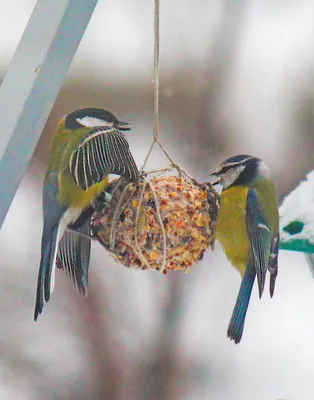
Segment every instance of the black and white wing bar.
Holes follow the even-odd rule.
[[[75,182],[84,190],[101,181],[109,174],[116,174],[121,176],[130,182],[136,182],[139,176],[139,172],[129,148],[129,144],[123,134],[116,129],[107,129],[102,127],[94,129],[80,142],[78,147],[73,153],[70,158],[69,167]]]

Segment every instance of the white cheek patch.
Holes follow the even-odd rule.
[[[101,126],[106,127],[111,127],[113,126],[113,122],[109,122],[95,117],[90,117],[86,116],[82,118],[77,118],[76,121],[83,126],[88,127],[97,127]]]
[[[262,160],[259,164],[258,168],[258,172],[260,176],[266,179],[270,179],[271,177],[271,172],[270,170]]]
[[[241,173],[245,168],[245,166],[243,165],[239,165],[239,166],[231,168],[222,175],[221,176],[221,182],[224,189],[225,189],[232,185],[239,176]]]

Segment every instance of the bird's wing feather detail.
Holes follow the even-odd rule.
[[[138,179],[138,169],[131,153],[129,149],[129,145],[123,134],[116,129],[107,129],[102,127],[94,129],[91,131],[82,139],[77,148],[71,155],[69,163],[69,168],[75,182],[84,190],[86,190],[93,185],[105,179],[107,175],[112,174],[120,175],[130,182],[136,182]]]
[[[272,237],[271,231],[263,214],[256,191],[253,189],[249,189],[247,197],[246,208],[246,224],[248,235],[251,245],[253,260],[257,276],[260,298],[262,295],[264,287],[266,274],[268,267]]]
[[[273,236],[272,241],[269,260],[268,269],[270,273],[270,296],[273,297],[275,286],[276,279],[278,272],[278,261],[279,241],[279,233],[278,233]]]
[[[88,272],[90,256],[91,240],[87,237],[81,235],[77,232],[71,231],[66,231],[63,236],[59,244],[57,259],[57,267],[62,269],[69,275],[75,286],[79,291],[81,295],[87,295],[88,277]],[[90,235],[90,217],[78,229],[78,231],[86,235]]]

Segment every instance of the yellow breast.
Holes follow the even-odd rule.
[[[242,276],[251,255],[251,246],[247,234],[245,218],[246,210],[246,202],[248,189],[242,186],[237,186],[223,191],[220,200],[220,209],[217,223],[216,236],[223,248],[229,261],[237,268]]]
[[[108,184],[109,176],[102,181],[94,185],[85,191],[80,188],[74,181],[69,171],[67,171],[64,173],[59,175],[59,192],[60,202],[67,205],[71,207],[76,207],[84,209],[89,206],[92,202],[100,193],[104,191]]]

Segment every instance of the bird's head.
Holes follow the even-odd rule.
[[[120,130],[130,130],[132,125],[126,122],[119,121],[115,115],[103,109],[99,108],[85,108],[83,109],[79,109],[65,116],[64,120],[65,128],[73,131],[82,128],[89,128],[104,127],[111,128],[113,127]]]
[[[237,155],[227,159],[222,162],[216,171],[212,174],[219,178],[211,184],[221,184],[224,190],[232,186],[239,186],[237,185],[249,186],[253,185],[261,178],[270,179],[270,171],[263,161],[259,158],[248,155]]]

